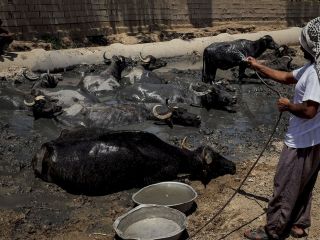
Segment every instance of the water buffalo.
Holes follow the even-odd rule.
[[[42,95],[34,95],[32,101],[30,102],[24,101],[25,105],[31,108],[32,108],[33,115],[35,119],[36,120],[40,118],[51,118],[55,119],[58,115],[62,114],[62,107],[56,104],[57,100],[53,99],[51,99]]]
[[[143,58],[140,53],[140,61],[136,61],[132,59],[121,56],[113,56],[111,60],[107,59],[104,53],[104,62],[110,62],[110,66],[107,70],[103,71],[100,75],[104,77],[107,77],[111,75],[115,77],[121,86],[127,85],[131,85],[137,82],[153,83],[157,84],[158,83],[166,83],[161,78],[151,71],[152,70],[165,66],[167,63],[150,55],[145,58]]]
[[[146,103],[160,103],[165,104],[167,100],[171,103],[183,103],[199,107],[203,107],[207,109],[224,109],[228,110],[228,108],[236,103],[236,97],[229,92],[223,85],[213,84],[214,85],[203,84],[205,89],[197,87],[197,85],[193,85],[188,89],[183,88],[183,87],[171,84],[136,84],[132,86],[128,86],[120,90],[117,94],[116,98],[121,101],[143,102]]]
[[[128,64],[134,66],[132,65],[138,66],[136,65],[141,65],[145,70],[152,71],[159,68],[166,66],[168,64],[164,60],[153,57],[155,56],[149,55],[145,57],[143,57],[140,51],[139,57],[139,61],[136,61],[130,58],[128,58],[122,57],[122,61],[126,62]],[[112,63],[112,60],[107,58],[106,55],[106,51],[103,55],[104,61],[108,65]]]
[[[14,39],[13,38],[14,34],[9,32],[5,29],[1,27],[2,23],[2,21],[0,18],[0,54],[2,54],[7,47],[11,44]]]
[[[147,69],[155,69],[165,65],[165,62],[154,58],[155,57],[149,56],[146,58],[141,58],[141,62],[122,56],[114,56],[110,59],[106,58],[106,53],[103,54],[104,62],[109,66],[98,75],[91,75],[84,77],[79,86],[86,91],[99,97],[101,97],[111,91],[119,88],[120,86],[131,85],[137,82],[159,83],[163,83],[165,82],[154,73]]]
[[[226,174],[234,174],[236,169],[234,163],[226,159],[209,147],[203,146],[193,151],[171,145],[161,140],[153,134],[139,131],[114,131],[96,128],[91,128],[87,129],[78,129],[70,131],[63,131],[57,139],[43,144],[41,148],[33,158],[32,163],[35,175],[46,181],[55,183],[70,192],[80,194],[97,195],[115,192],[136,187],[141,187],[152,183],[176,179],[179,173],[189,173],[195,178],[200,179],[205,185],[214,177]]]
[[[127,125],[137,123],[143,122],[151,118],[151,114],[149,110],[142,104],[135,104],[126,103],[122,104],[96,104],[90,107],[85,107],[81,112],[84,118],[84,122],[87,127],[114,128],[114,127]]]
[[[288,45],[281,45],[275,52],[267,51],[258,58],[261,61],[267,66],[274,69],[285,71],[291,71],[297,67],[293,63],[292,65],[293,57],[296,56],[296,50],[287,46]]]
[[[35,75],[34,73],[31,74],[30,75],[26,69],[23,72],[23,76],[27,79],[31,81],[35,81],[35,82],[32,87],[32,88],[36,88],[40,87],[45,88],[55,88],[58,84],[59,82],[63,80],[63,78],[61,74],[57,74],[43,73],[39,75]]]
[[[143,66],[145,70],[154,71],[152,70],[158,69],[162,67],[164,67],[168,64],[164,60],[153,57],[155,56],[149,55],[145,57],[142,56],[141,51],[139,55],[140,61],[141,66]]]
[[[157,104],[153,107],[152,111],[155,118],[161,121],[163,121],[167,124],[172,128],[174,124],[175,125],[181,125],[186,126],[199,127],[201,123],[201,117],[198,115],[188,112],[187,109],[180,107],[174,106],[176,107],[169,106],[167,103],[166,106],[165,106]]]
[[[224,42],[214,43],[205,48],[203,55],[202,81],[206,83],[212,83],[215,81],[215,77],[217,69],[221,69],[226,70],[239,65],[239,80],[241,81],[245,74],[245,70],[247,65],[245,61],[247,56],[251,56],[256,58],[260,56],[266,49],[275,49],[279,47],[274,41],[271,36],[267,35],[255,41],[243,39],[228,42]]]
[[[192,104],[192,105],[205,108],[208,110],[213,108],[225,110],[229,112],[235,112],[234,108],[233,110],[233,104],[234,106],[237,102],[237,97],[233,94],[230,92],[234,92],[233,91],[228,84],[226,87],[223,83],[219,82],[216,83],[211,85],[201,83],[193,84],[190,85],[189,90],[195,94],[198,98],[197,102]]]
[[[201,123],[201,118],[197,115],[189,112],[185,109],[180,107],[170,107],[159,105],[154,106],[150,105],[131,103],[119,103],[115,104],[97,104],[87,107],[80,106],[76,104],[67,109],[64,109],[65,113],[61,118],[68,118],[80,120],[85,127],[93,127],[110,128],[144,122],[148,120],[157,121],[162,121],[167,124],[172,128],[174,125],[178,125],[198,127]]]
[[[141,66],[129,66],[123,70],[121,74],[121,78],[119,81],[122,86],[131,85],[132,85],[136,83],[142,83],[161,84],[165,84],[166,82],[165,80],[161,78],[155,73],[148,70],[146,70]]]
[[[105,61],[108,67],[98,75],[89,75],[84,77],[80,82],[79,87],[86,92],[90,94],[94,95],[98,97],[102,96],[110,91],[114,90],[120,87],[119,81],[121,78],[121,73],[125,67],[126,67],[134,63],[131,59],[120,56],[114,56],[110,59],[105,58],[105,53],[104,55]]]
[[[30,102],[24,101],[25,105],[32,108],[35,119],[42,118],[54,118],[65,124],[70,125],[74,124],[75,126],[100,127],[107,128],[143,122],[149,120],[159,120],[164,121],[171,127],[175,125],[193,126],[197,127],[200,125],[201,121],[200,117],[195,114],[190,113],[185,109],[178,107],[171,107],[168,114],[168,107],[164,106],[165,112],[159,110],[159,105],[157,106],[140,103],[117,103],[113,101],[99,104],[97,99],[91,96],[71,89],[67,90],[51,91],[44,89],[34,89],[31,91],[32,99]],[[5,106],[8,107],[7,99],[12,101],[17,98],[11,96],[0,97],[0,106],[3,101]],[[24,94],[20,93],[21,97],[23,103]],[[18,104],[19,100],[17,99],[14,103]],[[59,115],[59,119],[55,118]]]
[[[147,120],[151,120],[162,121],[169,125],[171,128],[175,125],[179,125],[188,126],[198,127],[201,123],[201,118],[197,115],[189,112],[185,109],[180,107],[169,107],[160,105],[156,105],[151,108],[152,104],[150,105],[131,103],[120,103],[116,104],[96,104],[91,107],[86,108],[82,109],[81,113],[84,117],[84,122],[87,127],[94,127],[109,128],[143,122]]]

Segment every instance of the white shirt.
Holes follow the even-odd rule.
[[[285,137],[285,143],[288,147],[297,148],[304,148],[316,145],[320,143],[320,106],[317,113],[315,117],[311,119],[300,118],[292,114],[290,117],[288,130]],[[302,67],[298,69],[293,71],[293,75],[297,82],[295,89],[295,93],[293,103],[297,104],[309,100],[320,103],[320,85],[316,70],[314,64],[309,63]]]

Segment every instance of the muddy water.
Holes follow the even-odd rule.
[[[75,231],[81,235],[68,238],[71,239],[88,239],[89,234],[96,232],[101,232],[109,234],[106,239],[113,239],[112,224],[115,218],[132,208],[131,196],[136,189],[98,197],[88,197],[79,195],[71,195],[55,185],[44,182],[34,177],[31,167],[31,161],[32,157],[42,143],[58,136],[63,126],[53,120],[41,119],[34,121],[28,110],[23,107],[10,108],[1,105],[0,114],[0,215],[5,227],[0,230],[0,236],[5,236],[5,239],[51,239],[58,236],[64,236]],[[212,146],[218,151],[232,160],[237,161],[246,160],[259,152],[270,133],[278,114],[275,107],[276,96],[255,80],[240,85],[235,82],[234,86],[239,99],[235,114],[220,110],[209,110],[185,106],[188,110],[201,116],[202,123],[200,128],[176,126],[172,129],[165,125],[156,124],[152,121],[118,127],[114,129],[137,129],[147,131],[155,134],[166,141],[178,145],[183,137],[188,136],[187,141],[191,148],[204,144]],[[190,60],[172,59],[166,68],[157,70],[158,74],[176,84],[182,84],[200,81],[201,77],[201,63],[194,64]],[[89,72],[87,66],[63,74],[66,78],[59,85],[58,89],[76,89],[80,79],[80,71]],[[233,71],[219,71],[217,78],[234,79]],[[17,86],[22,92],[30,89],[30,83],[24,82]],[[285,127],[284,123],[279,126],[279,133],[275,136],[281,138]],[[1,86],[2,94],[4,94],[4,86]]]
[[[208,110],[183,105],[191,112],[200,115],[202,120],[201,129],[189,127],[176,126],[172,129],[164,125],[157,125],[149,121],[137,124],[115,127],[115,129],[131,129],[148,131],[157,135],[161,138],[167,141],[173,137],[180,138],[184,136],[188,136],[193,138],[192,145],[196,146],[202,144],[200,135],[209,135],[213,132],[222,133],[221,136],[227,140],[229,148],[233,148],[238,144],[242,144],[250,136],[242,136],[242,134],[258,134],[253,130],[259,127],[265,127],[269,129],[275,121],[278,114],[275,107],[275,96],[269,93],[267,89],[263,90],[264,87],[257,81],[256,83],[244,84],[234,84],[238,98],[238,103],[236,107],[237,113],[231,113],[221,110]],[[2,108],[0,117],[0,121],[10,124],[10,129],[19,136],[27,137],[31,137],[35,134],[39,134],[45,139],[52,139],[58,136],[63,127],[53,120],[41,119],[34,121],[30,113],[27,109],[23,110],[6,110]],[[172,82],[178,83],[182,81],[191,82],[195,82],[200,81],[200,71],[201,63],[192,64],[188,61],[170,62],[168,66],[157,71],[159,75],[172,80]],[[79,68],[76,72],[68,72],[64,73],[64,81],[58,85],[56,90],[67,89],[75,90],[80,80],[80,72],[87,70]],[[230,71],[224,72],[220,71],[217,78],[231,78]],[[220,144],[225,145],[223,139],[220,139]],[[110,95],[109,99],[112,99],[112,95]]]

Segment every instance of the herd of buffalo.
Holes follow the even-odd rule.
[[[157,182],[176,179],[179,173],[187,173],[206,184],[214,177],[222,175],[235,173],[235,164],[225,158],[208,146],[204,146],[192,151],[183,146],[181,148],[166,143],[153,134],[141,131],[110,130],[116,126],[142,122],[150,120],[163,122],[171,127],[178,125],[197,127],[201,126],[201,117],[188,111],[185,105],[208,109],[218,109],[234,112],[234,106],[237,102],[235,91],[227,81],[216,81],[215,77],[217,69],[228,69],[239,65],[239,80],[244,79],[246,64],[244,60],[248,56],[258,57],[268,49],[275,49],[274,62],[286,56],[285,68],[290,69],[291,57],[287,54],[289,47],[279,46],[267,35],[255,41],[239,40],[229,42],[213,43],[204,50],[203,61],[202,82],[187,84],[176,84],[165,79],[152,70],[166,66],[166,62],[150,55],[144,57],[140,54],[138,59],[121,56],[107,56],[107,52],[103,56],[105,65],[99,71],[83,70],[78,72],[79,83],[75,86],[59,87],[64,78],[62,73],[33,73],[24,69],[23,75],[29,85],[28,93],[18,87],[4,89],[0,89],[0,105],[10,110],[30,110],[35,120],[42,118],[52,119],[65,128],[57,139],[44,143],[31,162],[36,176],[46,181],[55,183],[70,192],[93,195],[110,193],[141,186]],[[0,52],[11,40],[9,33],[0,32]]]

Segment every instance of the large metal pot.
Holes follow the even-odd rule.
[[[186,184],[178,182],[162,182],[156,184],[150,185],[141,189],[137,193],[133,194],[132,199],[136,204],[153,204],[170,207],[174,208],[181,211],[185,213],[192,207],[194,201],[197,197],[196,191],[190,186]]]
[[[175,209],[163,206],[155,205],[140,205],[127,213],[121,216],[115,221],[113,225],[114,229],[119,237],[123,239],[138,240],[178,240],[186,228],[186,216],[181,212]]]

